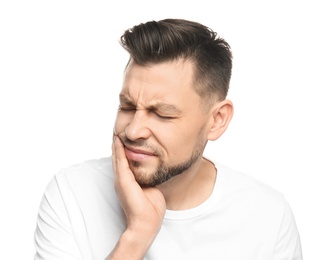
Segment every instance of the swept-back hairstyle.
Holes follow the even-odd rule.
[[[231,76],[232,64],[232,53],[229,44],[223,39],[218,37],[217,33],[205,26],[199,23],[182,19],[166,19],[158,21],[151,21],[137,25],[125,31],[120,40],[122,46],[130,55],[130,59],[141,65],[155,64],[180,59],[191,60],[194,64],[195,68],[194,77],[194,88],[201,97],[211,101],[216,99],[221,100],[225,99],[227,95]]]

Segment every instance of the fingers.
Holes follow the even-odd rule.
[[[114,135],[112,147],[112,150],[114,158],[114,170],[118,169],[117,168],[117,164],[118,166],[122,160],[125,158],[124,148],[122,143],[117,135]]]
[[[117,179],[126,178],[130,178],[132,181],[134,178],[134,176],[129,167],[128,161],[125,154],[124,146],[120,139],[117,135],[114,135],[114,137],[112,147],[112,154],[113,166],[115,178],[117,181]]]

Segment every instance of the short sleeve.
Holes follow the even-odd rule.
[[[297,229],[296,222],[290,207],[287,203],[285,209],[283,216],[278,234],[277,240],[274,253],[273,260],[301,260],[303,259],[302,255],[302,251],[300,238],[299,233]]]
[[[59,187],[56,176],[55,176],[49,184],[46,189],[39,208],[35,233],[35,246],[36,252],[34,256],[34,260],[56,260],[60,259],[69,260],[79,260],[83,259],[74,237],[67,212],[65,202],[63,201],[62,194]]]

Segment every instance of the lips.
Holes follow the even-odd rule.
[[[152,152],[141,149],[135,148],[133,147],[125,146],[125,153],[127,158],[134,161],[142,161],[156,156],[157,155]]]

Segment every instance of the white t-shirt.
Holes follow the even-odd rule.
[[[214,190],[210,197],[203,203],[196,208],[180,211],[167,210],[163,222],[162,227],[146,256],[146,260],[182,260],[198,259],[207,260],[211,259],[224,260],[302,260],[302,254],[299,236],[291,209],[281,194],[268,186],[244,174],[216,163],[217,173],[217,178]],[[47,187],[40,206],[35,234],[36,260],[104,260],[113,249],[125,227],[125,218],[114,191],[113,174],[111,158],[102,158],[85,162],[81,164],[69,167],[56,174]]]

